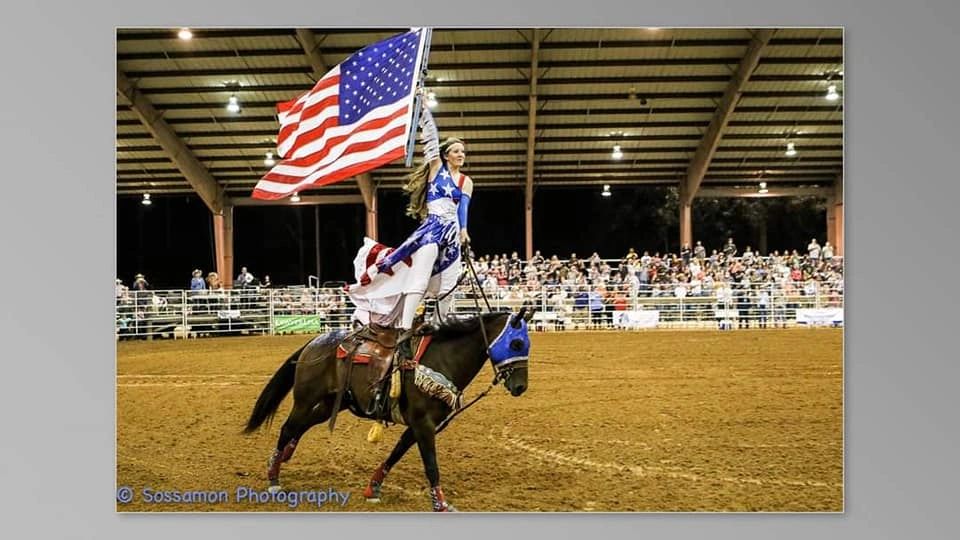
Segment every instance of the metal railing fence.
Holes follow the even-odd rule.
[[[520,285],[501,287],[488,283],[485,292],[493,310],[516,310],[525,305],[536,312],[531,326],[538,331],[547,331],[643,328],[781,328],[813,324],[842,325],[843,305],[843,282],[802,282],[740,284],[691,287],[687,284],[666,283],[636,286],[547,285],[531,289]],[[354,306],[341,288],[291,287],[279,289],[239,289],[208,291],[170,290],[122,292],[116,299],[116,338],[181,338],[226,335],[317,333],[350,327]],[[460,286],[455,293],[454,309],[458,312],[475,312],[478,303],[483,306],[470,284]],[[427,301],[428,312],[432,311],[432,302]]]

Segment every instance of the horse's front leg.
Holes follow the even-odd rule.
[[[388,457],[374,472],[364,492],[364,496],[368,502],[376,503],[380,502],[381,488],[384,481],[388,473],[405,454],[416,441],[412,428],[407,428],[403,433]]]
[[[412,428],[415,436],[424,466],[426,476],[430,484],[433,510],[439,512],[455,511],[454,507],[446,501],[440,483],[440,477],[436,454],[435,440],[436,434],[436,427],[433,422],[422,422]]]

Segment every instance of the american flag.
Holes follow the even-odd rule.
[[[258,199],[278,199],[307,188],[331,184],[370,170],[405,156],[412,118],[413,99],[416,91],[424,49],[423,30],[417,29],[376,43],[359,51],[332,69],[316,83],[312,90],[293,100],[278,104],[279,131],[277,149],[282,158],[255,186],[252,196]]]

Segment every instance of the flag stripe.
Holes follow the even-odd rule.
[[[288,184],[297,183],[306,178],[308,179],[335,169],[339,160],[349,159],[350,155],[355,152],[374,149],[392,139],[392,135],[404,129],[404,123],[395,121],[379,129],[369,131],[343,142],[332,148],[326,159],[309,168],[295,168],[292,174],[276,170],[280,167],[276,167],[264,176],[263,179],[269,181]],[[388,150],[389,146],[382,149]]]
[[[353,153],[332,165],[318,170],[309,176],[292,179],[282,179],[278,181],[264,179],[257,185],[267,191],[290,193],[310,184],[326,175],[335,173],[340,170],[374,159],[378,153],[382,153],[382,146],[394,146],[398,140],[402,138],[403,133],[396,134],[401,130],[397,129],[389,134],[393,137],[364,144],[365,147],[370,147],[364,150]],[[320,181],[322,186],[328,183]],[[403,140],[399,144],[402,146]]]
[[[319,129],[299,137],[300,141],[303,145],[294,152],[294,156],[279,163],[277,169],[283,174],[308,173],[311,168],[327,158],[332,148],[351,137],[359,135],[363,132],[381,129],[399,119],[404,121],[408,112],[405,105],[388,116],[373,118],[361,124],[346,127],[350,130],[331,128],[323,131]],[[316,141],[306,142],[306,138],[316,138]]]
[[[277,185],[266,180],[261,180],[257,185],[252,195],[255,199],[274,200],[283,198],[293,193],[309,187],[327,185],[345,179],[404,157],[405,152],[403,136],[399,138],[400,144],[392,150],[376,158],[369,158],[361,162],[355,163],[337,171],[319,183],[315,183],[306,181],[296,185],[282,184]],[[380,151],[369,153],[376,156]]]
[[[282,157],[286,157],[296,146],[300,133],[313,129],[322,124],[325,118],[332,116],[336,118],[338,111],[338,92],[339,75],[322,79],[314,90],[298,99],[287,111],[278,117],[281,124],[280,134],[278,136],[278,154]],[[328,86],[326,82],[333,82],[332,86]],[[328,110],[331,106],[333,110]]]
[[[314,115],[300,123],[299,119],[282,126],[278,138],[278,151],[282,157],[286,157],[300,146],[301,136],[306,133],[319,128],[333,127],[337,125],[337,117],[339,112],[337,96],[333,95],[326,98],[317,105],[317,112],[307,111]]]
[[[330,98],[333,98],[335,104],[338,96],[338,89],[335,84],[333,87],[327,87],[320,89],[316,89],[307,95],[305,99],[301,99],[291,106],[289,110],[285,111],[280,119],[281,125],[294,125],[300,122],[301,118],[309,119],[313,115],[327,107],[331,103]],[[334,77],[335,82],[339,83],[339,77]]]

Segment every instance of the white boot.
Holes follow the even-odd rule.
[[[404,295],[404,305],[402,314],[399,325],[402,330],[409,330],[412,328],[416,313],[423,297],[423,292],[418,293],[408,293]]]

